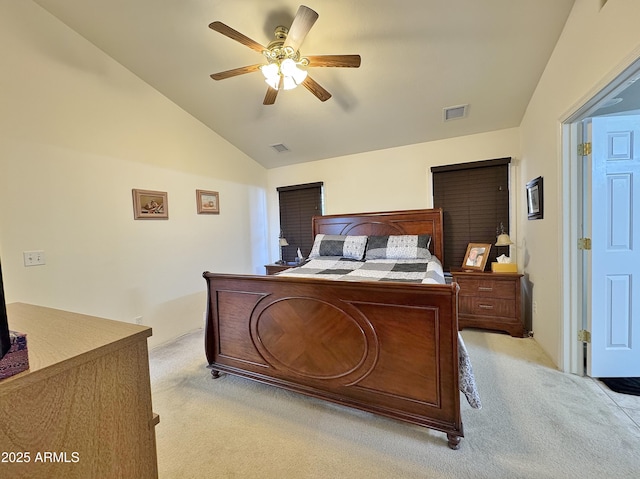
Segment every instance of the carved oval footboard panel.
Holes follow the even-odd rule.
[[[254,334],[254,344],[268,363],[276,368],[305,377],[317,379],[341,379],[348,382],[353,381],[353,377],[366,375],[377,355],[377,342],[371,326],[367,324],[360,324],[345,311],[336,306],[315,298],[291,297],[271,302],[254,316],[251,329]]]

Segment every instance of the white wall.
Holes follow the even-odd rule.
[[[203,271],[261,273],[268,254],[264,241],[266,229],[266,170],[217,135],[32,2],[14,0],[0,2],[0,57],[3,63],[0,78],[0,254],[8,302],[27,302],[131,322],[138,316],[153,329],[152,346],[202,326],[206,300]],[[168,191],[169,220],[134,221],[131,188]],[[221,215],[197,215],[195,189],[219,190]],[[22,265],[22,251],[44,249],[47,265],[27,268]]]
[[[563,294],[562,283],[562,213],[569,207],[562,201],[562,165],[561,122],[572,109],[576,110],[594,94],[594,88],[615,71],[620,71],[623,64],[629,65],[640,44],[640,29],[637,24],[640,17],[640,2],[636,0],[611,0],[601,8],[602,0],[576,0],[573,10],[527,110],[521,126],[522,140],[522,184],[538,176],[544,176],[544,220],[526,221],[526,208],[524,204],[519,212],[523,262],[525,272],[533,286],[533,299],[537,304],[537,313],[534,312],[533,323],[536,338],[555,363],[565,370],[568,366],[564,346],[563,326],[568,319],[563,316],[562,301]]]
[[[506,157],[513,157],[512,174],[517,175],[520,152],[518,128],[504,130],[352,155],[268,170],[268,189],[269,221],[272,258],[278,258],[277,239],[279,232],[279,219],[277,187],[320,181],[324,181],[325,203],[325,214],[386,211],[432,207],[432,182],[430,168],[434,166],[460,163]],[[511,191],[513,205],[517,202],[518,193],[517,188]],[[518,233],[511,231],[516,239]]]

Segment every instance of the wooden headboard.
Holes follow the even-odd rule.
[[[443,218],[442,209],[433,209],[411,210],[386,212],[317,216],[313,217],[312,223],[313,237],[317,234],[352,235],[365,235],[369,236],[384,235],[401,235],[428,234],[432,237],[430,249],[435,256],[442,261],[443,257]]]

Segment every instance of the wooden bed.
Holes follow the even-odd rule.
[[[208,307],[205,344],[206,356],[214,378],[225,372],[388,417],[446,432],[449,448],[458,449],[463,433],[460,409],[457,306],[457,285],[333,281],[311,278],[217,274],[204,272],[208,288]],[[442,211],[438,209],[314,217],[313,233],[350,235],[431,234],[431,252],[442,259]]]

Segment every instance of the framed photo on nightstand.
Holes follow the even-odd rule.
[[[485,266],[490,252],[491,244],[469,243],[467,249],[463,262],[462,267],[463,270],[480,271],[484,271]]]

